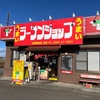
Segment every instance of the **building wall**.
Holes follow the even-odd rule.
[[[4,72],[4,76],[11,76],[12,71],[11,62],[11,47],[6,47],[6,54],[5,63]]]
[[[80,76],[81,73],[90,74],[100,75],[100,72],[90,71],[84,71],[76,70],[76,51],[85,50],[87,51],[90,50],[98,51],[96,50],[100,51],[100,39],[87,39],[85,40],[84,41],[84,45],[75,45],[67,46],[69,45],[65,46],[61,46],[61,49],[57,52],[59,53],[58,66],[58,81],[61,82],[68,83],[79,84]],[[64,55],[65,55],[66,51],[70,57],[70,55],[73,56],[73,69],[72,67],[73,71],[72,69],[73,73],[72,74],[68,74],[67,72],[67,74],[63,73],[61,73],[61,56]],[[12,51],[11,53],[12,49],[16,49],[19,47],[14,47],[13,44],[10,43],[10,45],[7,45],[6,50],[6,59],[5,63],[4,76],[12,76],[12,66],[9,64],[11,63]],[[8,42],[7,44],[9,44]]]
[[[100,71],[91,71],[87,69],[88,70],[76,70],[76,51],[80,52],[78,51],[84,51],[88,52],[93,51],[95,53],[96,52],[100,52],[100,39],[95,39],[92,38],[84,40],[84,45],[79,45],[79,47],[75,46],[66,46],[62,49],[64,50],[61,49],[61,51],[62,51],[64,52],[60,54],[59,60],[58,63],[59,61],[58,66],[58,74],[59,72],[58,77],[58,81],[61,82],[68,83],[79,84],[80,76],[80,74],[89,74],[96,75],[100,75]],[[61,73],[61,56],[66,54],[63,53],[66,51],[68,52],[68,55],[72,55],[73,57],[73,73],[71,74],[66,73],[65,75],[65,73]],[[100,63],[100,56],[99,57],[99,65]],[[88,63],[87,61],[87,66],[86,66],[88,69]],[[87,60],[88,62],[88,57]],[[100,55],[100,53],[98,54]],[[95,65],[94,67],[96,67]]]
[[[61,56],[66,54],[62,53],[61,52],[59,59],[58,63],[59,61],[58,66],[58,81],[66,83],[71,83],[78,84],[79,83],[80,73],[75,73],[75,63],[76,65],[75,60],[76,56],[75,55],[77,54],[73,53],[68,53],[68,56],[73,56],[73,63],[72,61],[73,65],[72,63],[73,68],[72,69],[73,73],[72,74],[70,73],[71,74],[67,73],[61,73]]]
[[[11,66],[12,52],[13,49],[17,49],[19,47],[14,47],[13,44],[13,42],[6,42],[6,54],[5,63],[4,72],[3,76],[12,76],[12,70],[13,66]]]

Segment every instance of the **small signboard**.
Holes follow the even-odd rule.
[[[91,16],[89,17],[85,17],[85,31],[84,35],[90,35],[88,36],[93,35],[100,35],[100,16],[94,17],[96,16]]]
[[[41,74],[40,75],[40,79],[47,79],[48,77],[48,71],[43,69],[44,70],[40,70]]]
[[[8,40],[6,41],[10,40],[14,40],[15,30],[15,26],[4,26],[0,28],[1,29],[0,32],[0,40]]]
[[[13,73],[12,78],[12,82],[18,84],[23,84],[24,80],[24,61],[22,60],[14,60]]]

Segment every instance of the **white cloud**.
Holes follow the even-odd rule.
[[[0,48],[0,57],[5,57],[6,53],[6,49],[2,48]]]

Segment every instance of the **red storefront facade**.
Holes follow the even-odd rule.
[[[48,73],[48,76],[46,80],[53,80],[57,79],[56,81],[67,83],[71,83],[78,84],[80,79],[80,75],[81,73],[94,74],[100,74],[100,61],[99,63],[100,57],[99,58],[100,51],[99,53],[100,47],[100,43],[99,36],[100,32],[99,25],[99,21],[98,21],[100,17],[97,17],[96,21],[98,22],[93,23],[94,17],[94,16],[90,17],[84,17],[69,18],[54,20],[50,20],[38,22],[31,22],[27,23],[17,24],[15,26],[11,26],[3,27],[1,29],[0,39],[6,41],[6,60],[5,65],[4,76],[12,76],[13,60],[16,59],[25,60],[26,63],[30,61],[34,63],[33,67],[36,69],[40,66],[42,71],[42,69],[46,69]],[[92,56],[96,59],[94,60],[93,58],[92,60]],[[5,35],[3,34],[6,33]],[[23,57],[21,56],[24,55]]]

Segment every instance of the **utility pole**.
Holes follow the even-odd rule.
[[[7,27],[9,24],[10,13],[8,11],[7,18]]]

